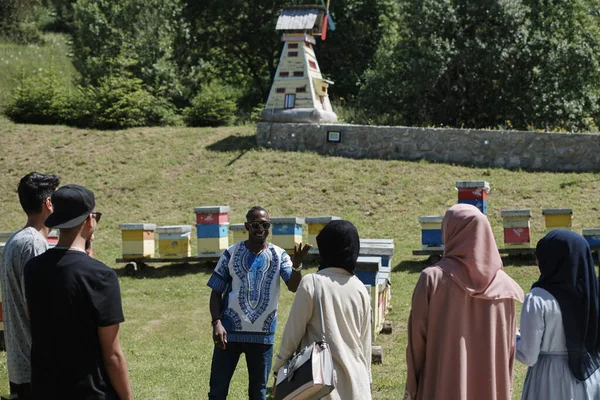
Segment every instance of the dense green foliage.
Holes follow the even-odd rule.
[[[0,39],[11,41],[24,44],[38,42],[42,39],[36,25],[37,9],[39,5],[38,0],[2,0],[0,3]]]
[[[148,126],[176,124],[178,120],[173,105],[167,101],[156,97],[144,89],[142,82],[136,78],[116,77],[112,76],[101,78],[97,86],[78,87],[71,90],[65,90],[54,70],[27,78],[23,78],[13,98],[6,106],[5,114],[15,122],[45,124],[62,124],[103,129],[119,129],[140,126]]]
[[[183,27],[180,15],[181,9],[177,0],[79,0],[74,6],[73,39],[74,64],[81,74],[83,84],[97,85],[102,78],[113,75],[131,74],[159,93],[173,99],[181,98],[181,90],[174,64],[171,57],[175,32]]]
[[[589,129],[594,127],[591,118],[597,115],[600,84],[598,57],[600,48],[593,24],[600,22],[588,14],[586,4],[579,0],[569,1],[509,0],[493,2],[485,1],[401,0],[400,21],[391,30],[396,39],[382,44],[376,57],[376,66],[366,74],[366,83],[361,93],[362,104],[376,114],[389,113],[392,121],[412,125],[441,125],[475,127],[493,127],[505,125],[518,128],[546,128]]]
[[[189,126],[218,126],[227,125],[232,119],[235,114],[236,108],[236,98],[235,91],[216,82],[203,88],[192,101],[190,106],[184,110],[183,115],[185,123]]]
[[[600,92],[600,19],[588,11],[600,7],[595,0],[503,0],[466,2],[459,0],[332,0],[330,9],[338,29],[329,32],[326,41],[318,41],[315,50],[325,77],[336,82],[330,92],[342,120],[353,123],[451,126],[475,128],[564,129],[578,131],[597,130]],[[237,120],[250,120],[255,108],[264,104],[276,69],[281,49],[280,33],[274,30],[280,8],[285,5],[315,3],[307,0],[101,0],[6,0],[0,3],[0,36],[20,43],[34,41],[40,26],[69,32],[72,36],[72,61],[78,73],[76,82],[85,90],[111,95],[100,87],[123,77],[123,81],[133,85],[125,98],[139,106],[132,107],[139,110],[161,98],[159,109],[172,116],[185,110],[185,120],[195,125],[218,124],[231,121],[230,102],[235,100]],[[113,116],[127,125],[142,123],[137,114],[126,117],[115,110]],[[219,94],[217,87],[232,87],[237,95]],[[161,123],[174,119],[151,116],[146,120]],[[47,115],[49,106],[41,101],[39,115]],[[227,106],[219,105],[219,98],[226,98]],[[215,112],[224,112],[222,118],[215,118]]]

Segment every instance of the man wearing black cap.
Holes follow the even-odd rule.
[[[25,289],[31,324],[32,336],[31,368],[33,399],[112,399],[131,400],[132,396],[126,361],[119,342],[119,324],[124,321],[118,280],[115,272],[104,264],[88,256],[85,251],[85,243],[92,237],[102,213],[95,211],[94,193],[80,185],[65,185],[52,194],[54,213],[45,220],[45,226],[60,229],[59,241],[56,247],[29,261],[25,267]]]

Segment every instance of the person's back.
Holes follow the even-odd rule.
[[[370,327],[371,319],[370,295],[362,282],[355,276],[340,268],[326,268],[314,274],[316,286],[307,290],[313,290],[313,301],[318,295],[321,301],[327,341],[330,346],[337,378],[336,388],[337,396],[331,398],[367,400],[371,398],[370,388],[371,374],[370,368],[371,360],[371,331]],[[306,332],[301,343],[301,348],[321,339],[321,324],[318,310],[315,310],[306,328]],[[300,285],[313,285],[313,280],[310,275]]]
[[[528,369],[522,392],[522,400],[536,399],[557,400],[568,399],[587,400],[600,399],[600,362],[598,326],[599,319],[598,300],[598,283],[592,254],[588,244],[582,236],[571,231],[561,230],[554,230],[539,241],[536,247],[536,256],[539,262],[540,276],[526,297],[521,313],[520,333],[517,340],[517,360],[527,365]]]
[[[426,269],[421,274],[414,291],[408,327],[406,399],[442,399],[465,400],[471,399],[510,400],[512,390],[512,374],[515,350],[516,320],[515,300],[522,301],[523,291],[504,271],[489,221],[475,206],[459,204],[452,207],[446,212],[442,224],[444,255],[437,265]]]
[[[371,400],[371,302],[369,293],[363,283],[353,274],[356,264],[360,248],[358,232],[353,224],[344,220],[334,220],[327,224],[317,237],[320,256],[320,267],[318,272],[303,278],[298,289],[283,333],[281,347],[276,359],[275,371],[282,367],[298,349],[322,340],[323,334],[331,350],[336,378],[335,389],[324,399],[361,400]],[[321,322],[321,311],[323,318],[324,328]]]
[[[28,262],[25,267],[24,282],[32,335],[31,368],[31,384],[33,399],[46,400],[52,399],[95,400],[119,399],[132,400],[132,395],[125,357],[120,346],[119,331],[120,323],[124,321],[118,278],[112,269],[88,256],[85,247],[96,230],[102,214],[95,209],[95,195],[88,189],[79,185],[65,185],[52,194],[53,213],[43,222],[47,227],[60,229],[60,236],[56,247]]]
[[[26,267],[25,277],[33,340],[32,353],[32,375],[34,395],[42,394],[48,398],[97,399],[116,399],[117,397],[110,383],[103,363],[97,331],[97,326],[109,326],[123,321],[122,310],[113,303],[106,302],[104,298],[118,296],[119,288],[115,272],[100,262],[89,257],[84,252],[59,248],[50,250],[29,262]]]
[[[427,339],[423,345],[428,362],[424,363],[420,372],[419,389],[417,399],[442,399],[451,394],[453,399],[509,399],[512,385],[512,370],[514,350],[514,336],[508,333],[516,330],[516,311],[513,299],[483,299],[472,297],[438,267],[434,266],[425,269],[414,294],[426,296],[420,301],[413,301],[412,318],[410,322],[411,333],[415,330],[422,332]],[[414,352],[409,348],[409,358],[420,351]]]
[[[0,284],[2,288],[3,320],[5,327],[5,338],[7,350],[7,364],[10,381],[17,384],[30,383],[30,363],[31,337],[29,322],[26,313],[26,302],[23,284],[23,272],[26,262],[33,257],[46,251],[47,243],[44,237],[34,227],[28,227],[19,231],[10,237],[3,250],[0,268]]]
[[[27,220],[24,227],[10,238],[4,248],[0,262],[0,284],[2,288],[2,305],[4,316],[4,330],[7,355],[7,367],[11,395],[15,395],[22,400],[29,400],[31,396],[31,369],[30,364],[31,342],[31,332],[26,310],[26,302],[23,277],[25,264],[34,257],[46,251],[47,247],[46,238],[50,230],[43,223],[53,210],[53,206],[50,197],[59,185],[59,176],[49,175],[32,172],[22,177],[17,188],[20,205],[27,216]]]

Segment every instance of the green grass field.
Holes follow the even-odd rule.
[[[96,191],[98,209],[105,213],[96,236],[95,256],[110,266],[121,269],[114,261],[120,254],[120,222],[149,222],[159,224],[194,224],[193,207],[205,205],[230,205],[230,223],[242,222],[248,208],[257,204],[266,207],[273,216],[335,215],[354,221],[362,238],[394,238],[396,247],[392,280],[392,310],[388,317],[393,323],[393,334],[377,338],[384,349],[384,363],[373,367],[373,393],[375,399],[392,399],[402,395],[405,376],[406,325],[412,291],[420,270],[428,265],[410,252],[420,247],[420,230],[417,218],[421,215],[439,215],[456,202],[455,180],[486,180],[490,182],[489,217],[500,245],[502,238],[501,208],[532,208],[532,233],[534,242],[543,236],[542,207],[573,207],[575,229],[600,226],[597,198],[600,182],[596,174],[568,174],[534,173],[415,162],[349,159],[263,149],[256,146],[253,126],[212,129],[171,128],[133,129],[122,131],[95,131],[56,126],[16,125],[0,118],[0,203],[2,207],[0,231],[14,231],[23,225],[24,217],[17,200],[16,189],[19,179],[30,171],[61,174],[62,183],[80,183]],[[122,326],[122,342],[129,364],[136,399],[193,399],[206,397],[212,352],[207,280],[211,270],[207,265],[165,265],[150,269],[139,278],[120,275],[126,321]],[[506,259],[507,271],[526,291],[537,276],[537,267]],[[246,368],[242,359],[230,390],[232,400],[246,398]],[[284,291],[281,300],[278,336],[282,332],[293,296]],[[519,397],[526,368],[516,362],[515,399]],[[0,394],[8,391],[4,352],[0,357]]]
[[[47,33],[43,35],[45,44],[41,45],[19,45],[7,42],[0,42],[0,111],[4,107],[12,95],[13,90],[19,85],[20,80],[43,72],[52,68],[64,85],[69,86],[73,85],[73,78],[78,75],[69,58],[70,47],[67,42],[69,37],[63,34]]]

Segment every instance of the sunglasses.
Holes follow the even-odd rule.
[[[254,221],[248,223],[253,230],[257,230],[261,228],[264,230],[268,230],[270,228],[271,224],[270,222],[264,222]]]
[[[94,212],[90,214],[96,221],[98,223],[99,223],[102,216],[102,213],[100,212]]]

